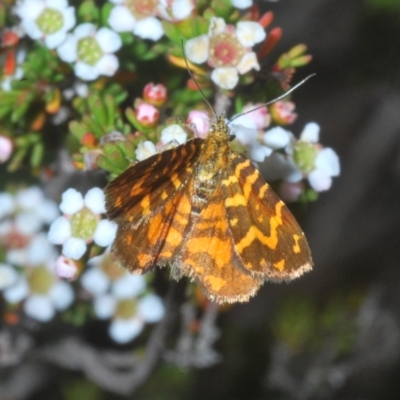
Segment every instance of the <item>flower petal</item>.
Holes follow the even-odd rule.
[[[126,6],[115,6],[112,10],[109,17],[108,22],[111,28],[116,32],[120,32],[133,31],[136,23],[136,19]]]
[[[133,318],[128,320],[118,319],[114,320],[111,324],[109,328],[109,333],[112,339],[116,342],[122,344],[126,343],[130,341],[139,335],[143,329],[143,322],[137,318]]]
[[[256,54],[253,52],[249,52],[244,54],[242,58],[236,67],[238,71],[240,74],[244,74],[250,71],[251,69],[260,70],[260,66],[258,62]]]
[[[331,186],[332,182],[332,178],[321,170],[314,170],[308,174],[308,180],[310,184],[310,185],[315,191],[319,192],[328,190]]]
[[[300,136],[300,140],[309,142],[313,143],[317,143],[319,140],[319,136],[320,128],[318,124],[314,122],[312,122],[306,124]]]
[[[66,32],[62,30],[60,30],[52,34],[47,35],[44,40],[46,46],[50,49],[54,49],[58,46],[62,44],[66,38]]]
[[[116,235],[117,228],[116,224],[106,219],[102,219],[104,220],[99,221],[94,234],[93,239],[96,244],[100,246],[105,247],[109,246],[114,240]]]
[[[12,266],[7,264],[1,263],[0,264],[0,290],[2,290],[7,288],[15,284],[18,280],[18,274]]]
[[[209,37],[206,35],[203,35],[190,39],[185,43],[185,54],[188,60],[197,64],[204,63],[209,57]]]
[[[111,76],[113,76],[117,70],[119,66],[119,62],[117,57],[113,54],[104,54],[100,59],[95,66],[97,70],[100,75]]]
[[[161,140],[164,144],[168,144],[169,142],[176,141],[180,144],[182,144],[186,142],[187,138],[187,134],[180,125],[176,124],[172,124],[162,130],[161,135]]]
[[[65,191],[62,195],[62,201],[60,205],[60,210],[65,214],[71,215],[76,213],[81,210],[84,206],[84,202],[83,199],[82,194],[75,189],[71,188]]]
[[[182,20],[189,16],[192,11],[194,7],[193,1],[189,0],[174,0],[172,3],[172,14],[175,20]]]
[[[153,17],[149,17],[144,19],[137,21],[134,28],[134,34],[144,39],[149,39],[155,41],[159,40],[163,36],[164,32],[161,22],[157,18]]]
[[[154,323],[160,321],[163,317],[165,313],[165,309],[163,304],[161,300],[157,295],[149,294],[142,298],[138,303],[138,313],[142,319],[146,322],[150,323]]]
[[[118,299],[125,299],[132,298],[136,297],[143,292],[146,287],[146,282],[143,276],[136,275],[124,274],[123,276],[115,280],[112,285],[112,294]]]
[[[10,194],[6,192],[1,192],[0,195],[0,220],[6,216],[10,215],[14,210],[16,205],[16,202],[14,201],[14,197]]]
[[[215,36],[225,32],[226,27],[226,23],[224,19],[222,18],[216,17],[212,17],[210,20],[210,24],[208,34],[208,36]]]
[[[69,62],[74,62],[77,58],[77,39],[74,35],[70,34],[68,34],[65,41],[57,48],[57,52],[62,61]]]
[[[251,0],[231,0],[232,5],[237,8],[240,9],[250,8],[253,3],[253,1]]]
[[[229,90],[234,88],[237,84],[239,80],[238,74],[236,69],[234,68],[226,67],[228,68],[218,68],[214,70],[211,74],[211,78],[213,82],[219,86],[224,89],[228,89]]]
[[[86,251],[87,246],[84,240],[78,238],[70,237],[63,243],[62,252],[67,258],[70,258],[74,260],[79,260],[83,255]]]
[[[74,300],[75,295],[73,290],[70,284],[64,281],[58,281],[50,288],[49,296],[55,309],[60,311],[64,310],[70,306]]]
[[[75,63],[74,69],[76,76],[84,80],[92,80],[97,79],[100,73],[99,72],[97,68],[97,66],[92,66],[81,61],[79,61]]]
[[[45,296],[36,294],[27,298],[24,304],[24,310],[26,314],[32,318],[41,322],[47,322],[52,319],[55,314],[54,308],[49,298]]]
[[[281,127],[278,126],[270,129],[265,132],[263,136],[263,143],[272,149],[276,150],[277,149],[281,149],[287,146],[291,140],[292,134]]]
[[[94,24],[90,23],[84,23],[79,25],[75,28],[73,33],[74,35],[77,39],[81,39],[86,37],[95,35],[96,31],[96,27]]]
[[[3,291],[3,295],[7,302],[12,303],[18,303],[27,297],[29,293],[29,286],[28,284],[25,276],[21,276],[17,282],[17,283],[10,287],[11,288],[6,289]]]
[[[112,317],[115,311],[116,305],[116,300],[110,295],[107,294],[96,297],[93,304],[94,308],[94,311],[96,315],[99,319],[107,319]]]
[[[103,271],[96,268],[91,268],[83,273],[80,280],[82,287],[86,290],[93,295],[99,295],[105,293],[109,286],[110,282],[108,277]]]
[[[66,218],[60,215],[51,225],[48,234],[48,239],[51,243],[60,245],[64,243],[71,235],[71,226],[70,221]]]
[[[101,49],[106,53],[111,53],[115,52],[120,49],[122,45],[122,41],[119,35],[112,30],[106,27],[102,27],[97,31],[96,35],[96,39]]]
[[[316,169],[322,171],[326,174],[330,176],[340,176],[340,166],[339,157],[333,149],[329,148],[323,148],[318,154],[315,163]]]
[[[138,145],[136,150],[135,151],[136,157],[138,161],[142,161],[147,158],[155,154],[156,154],[156,148],[153,142],[149,141],[143,141]]]
[[[263,162],[265,158],[271,155],[272,151],[273,150],[266,146],[261,145],[257,142],[254,142],[251,146],[249,150],[249,158],[254,161],[259,162]]]
[[[245,47],[251,47],[258,43],[263,41],[266,37],[266,33],[264,29],[258,22],[250,21],[239,21],[236,26],[236,35],[240,43]]]
[[[89,189],[84,198],[84,202],[85,206],[91,210],[94,214],[100,214],[105,213],[105,198],[103,190],[97,187],[96,187]]]

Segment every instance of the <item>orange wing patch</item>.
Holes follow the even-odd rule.
[[[250,276],[241,266],[241,261],[235,251],[233,242],[229,232],[229,225],[224,204],[224,200],[221,187],[217,187],[216,191],[193,224],[185,236],[185,240],[177,258],[174,263],[174,268],[178,268],[185,275],[195,279],[210,298],[218,302],[229,302],[246,301],[253,296],[262,284],[262,280]]]

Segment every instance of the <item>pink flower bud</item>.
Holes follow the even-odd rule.
[[[13,144],[12,140],[8,137],[3,135],[0,135],[0,163],[5,163],[10,157],[12,153],[13,149]]]
[[[162,84],[158,84],[156,85],[152,83],[149,83],[144,87],[143,96],[146,102],[150,104],[158,107],[162,106],[165,102],[167,98],[167,91],[166,87]]]
[[[206,136],[209,130],[210,126],[210,119],[206,111],[198,111],[194,110],[189,112],[188,118],[187,120],[187,124],[193,124],[196,126],[195,135],[197,131],[197,133],[198,137],[203,138]]]
[[[293,123],[297,117],[297,115],[294,111],[295,107],[295,103],[288,101],[277,101],[270,106],[270,112],[273,119],[277,124],[285,125]]]
[[[145,127],[152,127],[156,125],[159,119],[159,111],[157,108],[150,104],[143,102],[141,102],[135,107],[136,117],[139,123],[143,125]]]
[[[72,280],[76,279],[79,270],[78,266],[76,262],[61,255],[56,259],[55,264],[55,272],[58,277],[70,280]]]

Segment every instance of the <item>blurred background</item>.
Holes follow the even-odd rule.
[[[308,238],[315,262],[314,271],[287,285],[265,284],[259,294],[248,304],[236,306],[221,316],[222,337],[217,343],[223,359],[219,365],[194,373],[185,398],[199,399],[335,399],[339,400],[398,399],[400,395],[400,234],[400,2],[395,0],[382,1],[354,0],[282,0],[278,2],[262,2],[263,7],[275,12],[275,24],[283,27],[284,34],[276,52],[297,42],[306,43],[314,61],[300,72],[304,76],[315,71],[317,75],[294,95],[299,115],[294,131],[300,131],[305,122],[314,121],[321,125],[321,141],[338,151],[343,170],[330,191],[324,194],[304,212],[294,210]]]
[[[44,352],[31,354],[24,363],[0,370],[0,399],[74,399],[97,400],[105,399],[166,400],[309,400],[396,400],[400,398],[400,121],[400,0],[279,0],[281,1],[258,1],[263,10],[271,10],[276,15],[272,26],[281,26],[285,34],[269,60],[298,43],[305,43],[313,57],[312,63],[298,72],[295,82],[315,71],[316,76],[294,94],[298,118],[292,130],[299,133],[307,122],[316,121],[321,127],[321,140],[325,146],[334,148],[341,160],[341,174],[328,192],[321,194],[318,202],[293,210],[309,241],[315,264],[314,271],[289,284],[278,285],[267,283],[249,303],[224,308],[219,314],[212,308],[207,314],[193,360],[179,360],[179,351],[165,356],[175,364],[164,363],[132,392],[133,380],[139,378],[126,372],[131,365],[129,349],[122,346],[116,350],[110,343],[97,340],[103,328],[95,323],[81,331],[79,340],[54,347],[50,343]],[[39,347],[56,333],[41,329],[34,347]],[[188,324],[194,321],[193,309],[181,310],[182,319]],[[190,345],[190,337],[181,337],[181,350]],[[79,346],[82,340],[91,344],[91,350]],[[0,342],[0,350],[9,346],[4,338]],[[107,360],[108,370],[100,362],[100,344],[102,361]],[[160,338],[153,334],[154,347]],[[135,360],[139,366],[147,357]],[[58,330],[70,329],[61,324]],[[115,365],[115,375],[109,374]],[[21,343],[19,349],[30,345]]]

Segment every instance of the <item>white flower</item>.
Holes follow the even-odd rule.
[[[60,281],[53,284],[52,286],[46,294],[33,293],[24,301],[24,311],[28,316],[41,322],[47,322],[52,319],[57,311],[62,311],[69,307],[72,303],[74,299],[74,293],[71,287],[68,283]]]
[[[118,316],[118,311],[116,310],[117,315],[114,315],[114,318],[109,327],[109,333],[113,340],[121,344],[129,342],[139,335],[143,329],[146,323],[155,323],[159,321],[163,318],[165,312],[164,307],[160,298],[153,294],[148,294],[136,302],[133,299],[129,304],[129,300],[125,300],[125,305],[127,306],[136,304],[136,309],[132,306],[132,313],[130,317],[124,316]]]
[[[58,280],[49,264],[40,266],[32,268],[27,268],[24,275],[20,275],[17,282],[13,285],[5,290],[3,294],[7,302],[14,303],[18,303],[24,300],[23,308],[26,314],[32,318],[42,322],[46,322],[53,318],[57,310],[61,311],[67,308],[74,300],[74,292],[70,285],[66,282]]]
[[[244,74],[253,69],[260,70],[256,54],[251,51],[251,47],[265,39],[266,35],[264,29],[258,22],[246,21],[242,21],[237,23],[236,29],[231,26],[227,26],[225,21],[221,18],[211,17],[208,34],[199,36],[188,40],[185,44],[185,54],[190,61],[198,64],[207,61],[210,66],[215,68],[211,74],[211,80],[223,89],[233,89],[237,84],[239,80],[239,74]]]
[[[153,142],[149,141],[144,141],[140,143],[135,151],[136,157],[138,161],[142,161],[147,158],[148,158],[153,155],[156,154],[156,148]]]
[[[81,275],[81,284],[93,297],[94,312],[99,319],[111,319],[109,333],[112,339],[118,343],[126,343],[130,341],[140,334],[146,323],[155,323],[164,317],[164,307],[160,298],[154,294],[144,293],[148,290],[145,278],[140,275],[132,275],[126,270],[118,266],[117,264],[110,256],[109,249],[103,255],[92,258],[88,263],[91,267]]]
[[[48,48],[53,49],[60,45],[66,38],[67,33],[76,23],[74,7],[68,5],[67,0],[23,0],[18,2],[15,8],[15,12],[21,19],[21,23],[28,36],[35,40],[42,40]]]
[[[90,23],[83,23],[75,28],[73,34],[68,34],[66,40],[61,46],[56,49],[61,59],[66,62],[75,63],[74,67],[75,73],[79,78],[86,80],[92,80],[96,79],[101,75],[111,76],[114,75],[119,65],[118,58],[113,53],[120,49],[122,42],[118,34],[108,28],[104,27],[97,30],[96,26]]]
[[[7,193],[0,193],[0,218],[2,221],[0,224],[0,239],[6,243],[5,248],[5,260],[11,264],[21,266],[36,266],[47,262],[55,258],[56,252],[54,246],[48,242],[44,233],[40,232],[45,224],[52,222],[58,214],[58,210],[53,201],[45,198],[41,189],[37,186],[33,186],[28,188],[20,190],[13,196]],[[11,242],[6,238],[12,238]],[[43,211],[47,207],[47,212]]]
[[[100,214],[105,213],[104,196],[103,191],[99,188],[91,188],[83,198],[80,192],[70,188],[62,194],[62,201],[59,208],[66,214],[56,219],[49,229],[48,238],[51,243],[62,245],[62,252],[65,257],[74,260],[80,259],[86,251],[88,242],[94,241],[99,246],[106,247],[111,244],[115,237],[116,231],[116,225],[107,220],[101,220]]]
[[[164,33],[161,21],[154,16],[158,13],[158,1],[150,1],[146,3],[146,9],[143,11],[143,3],[139,0],[109,0],[116,5],[112,10],[109,17],[108,22],[112,29],[117,32],[125,32],[129,31],[143,39],[149,39],[155,41],[159,40]]]
[[[161,141],[165,144],[175,141],[181,144],[185,143],[187,139],[187,134],[180,125],[176,124],[172,124],[163,129],[161,133]]]

